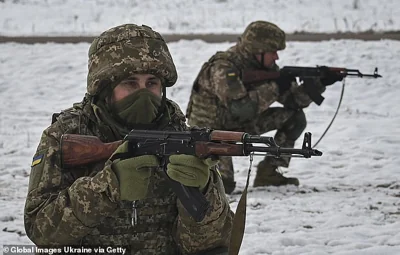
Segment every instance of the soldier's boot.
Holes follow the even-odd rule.
[[[236,182],[234,180],[234,171],[233,167],[232,158],[230,157],[225,157],[221,156],[218,165],[225,191],[226,194],[231,194],[234,190],[236,186]]]
[[[290,185],[294,185],[298,186],[300,181],[296,178],[292,177],[287,177],[283,176],[283,174],[278,171],[278,167],[270,164],[269,163],[265,161],[261,161],[257,167],[257,171],[253,186],[255,187],[264,186],[277,186]]]

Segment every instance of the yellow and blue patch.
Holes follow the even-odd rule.
[[[44,154],[40,154],[42,155],[38,155],[34,157],[32,163],[31,167],[33,167],[41,163],[44,156]]]

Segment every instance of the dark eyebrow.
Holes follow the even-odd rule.
[[[129,77],[123,80],[124,81],[132,81],[139,80],[137,78],[132,76],[133,77]]]
[[[138,80],[138,78],[134,76],[130,77],[128,77],[128,78],[124,80],[124,82],[129,81],[134,81]],[[159,80],[159,78],[155,76],[153,76],[147,79],[148,80]]]

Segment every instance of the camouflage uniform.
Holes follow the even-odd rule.
[[[312,102],[309,96],[305,93],[303,85],[298,85],[295,80],[288,84],[288,88],[284,93],[280,93],[278,84],[273,80],[245,86],[241,79],[241,72],[245,69],[257,69],[264,68],[259,61],[255,58],[255,54],[259,54],[281,50],[285,49],[285,33],[272,23],[261,21],[255,21],[248,26],[236,45],[224,52],[218,52],[203,65],[193,85],[190,99],[187,109],[187,115],[189,125],[206,126],[217,129],[247,132],[253,134],[262,134],[272,130],[277,130],[275,137],[276,141],[280,146],[293,147],[296,140],[305,128],[306,124],[305,116],[302,110]],[[298,185],[298,180],[294,178],[286,178],[276,171],[278,166],[288,167],[290,159],[278,159],[267,157],[259,164],[254,186],[293,184]],[[226,193],[232,192],[235,186],[232,161],[231,157],[223,157],[220,161],[220,171],[223,177]],[[280,102],[284,107],[269,107],[274,102]],[[279,67],[275,65],[271,70],[279,70]],[[325,89],[320,85],[320,93]]]
[[[147,199],[132,202],[121,201],[118,180],[110,165],[110,160],[97,162],[79,167],[66,169],[61,166],[60,139],[63,134],[76,134],[97,136],[104,142],[112,142],[121,139],[126,131],[111,120],[110,114],[98,105],[98,95],[110,89],[121,80],[135,73],[150,73],[162,77],[164,86],[172,86],[178,77],[167,47],[161,36],[148,27],[126,24],[106,31],[94,41],[89,51],[88,92],[81,103],[76,103],[73,107],[53,116],[53,123],[44,131],[32,164],[24,215],[26,234],[37,246],[64,245],[94,246],[105,245],[128,247],[130,254],[199,254],[203,251],[227,247],[230,235],[233,215],[226,200],[220,176],[212,169],[207,189],[204,194],[211,204],[204,219],[200,222],[195,222],[187,213],[160,173],[160,168],[148,168],[151,174]],[[154,128],[158,130],[187,130],[185,118],[178,105],[166,98],[164,116],[169,116]]]

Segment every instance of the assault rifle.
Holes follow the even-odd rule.
[[[132,157],[144,155],[155,155],[162,159],[163,165],[163,175],[170,181],[171,187],[189,214],[198,222],[203,219],[209,206],[209,202],[205,198],[198,188],[185,186],[169,178],[166,173],[166,165],[168,160],[168,156],[175,154],[182,154],[195,155],[202,158],[221,156],[238,156],[259,155],[279,157],[298,157],[309,158],[313,156],[321,156],[323,153],[311,147],[311,133],[305,133],[302,148],[300,149],[279,147],[272,137],[253,135],[247,133],[226,131],[203,128],[204,129],[194,129],[190,131],[164,131],[142,130],[133,130],[122,140],[109,143],[104,143],[97,137],[72,134],[64,134],[61,138],[60,149],[61,147],[61,162],[63,168],[75,167],[108,159],[123,141],[128,141],[129,146],[128,150]]]
[[[343,78],[347,77],[360,78],[378,78],[382,77],[378,72],[378,68],[376,67],[373,74],[365,74],[361,73],[358,69],[348,69],[340,67],[330,67],[326,66],[308,67],[284,66],[278,71],[268,71],[264,70],[250,69],[242,71],[241,76],[242,81],[244,85],[248,85],[264,81],[270,80],[274,80],[280,77],[286,77],[293,78],[297,77],[301,79],[313,77],[318,77],[323,79],[332,75]],[[315,88],[309,86],[305,86],[305,90],[312,100],[319,105],[321,104],[324,98],[317,92]]]

